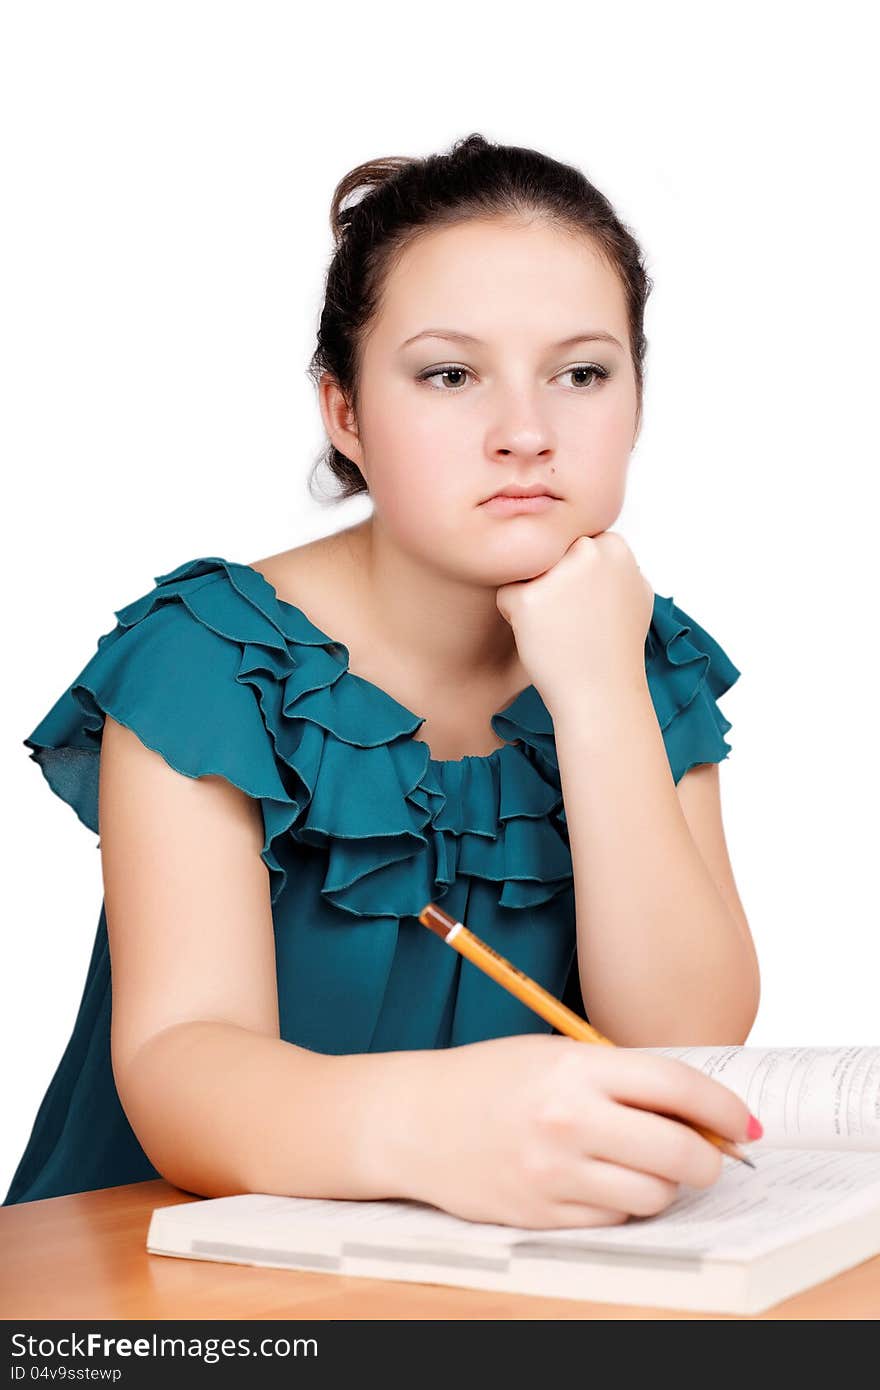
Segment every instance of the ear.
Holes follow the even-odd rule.
[[[354,413],[337,381],[326,371],[319,381],[319,405],[327,434],[334,447],[363,471],[363,454]]]

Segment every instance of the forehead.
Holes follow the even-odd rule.
[[[471,333],[489,343],[511,336],[550,341],[564,337],[568,325],[580,332],[584,325],[609,330],[625,342],[627,334],[626,300],[619,275],[608,265],[589,238],[537,220],[470,221],[419,235],[405,250],[388,274],[374,328],[375,338],[395,348],[409,336],[437,322]]]

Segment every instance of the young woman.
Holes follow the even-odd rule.
[[[7,1195],[8,1203],[158,1177],[205,1196],[247,1191],[346,1198],[413,1197],[469,1218],[538,1227],[604,1224],[663,1210],[682,1182],[703,1187],[718,1178],[723,1157],[684,1120],[740,1141],[758,1135],[745,1106],[730,1090],[682,1063],[634,1049],[678,1043],[743,1043],[755,1018],[759,989],[756,957],[723,842],[717,776],[729,724],[715,703],[740,674],[715,640],[669,598],[655,596],[614,523],[641,417],[647,278],[635,239],[584,175],[533,150],[492,145],[476,134],[427,160],[385,159],[357,168],[336,187],[332,218],[336,241],[312,366],[340,497],[368,491],[373,509],[365,522],[250,564],[199,556],[156,578],[155,588],[116,611],[117,624],[26,743],[51,786],[100,837],[105,895],[79,1016]],[[563,1037],[417,921],[433,900],[621,1045],[595,1048]]]

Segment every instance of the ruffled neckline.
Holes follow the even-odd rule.
[[[155,588],[117,611],[117,628],[99,639],[97,655],[29,741],[61,793],[97,829],[97,757],[104,711],[131,727],[178,770],[195,777],[217,772],[261,800],[273,905],[296,868],[296,843],[327,850],[321,893],[335,906],[361,917],[416,916],[428,900],[440,901],[461,875],[497,883],[500,907],[531,908],[572,889],[572,865],[552,717],[534,683],[525,687],[489,721],[504,744],[488,753],[449,760],[433,759],[428,743],[412,737],[425,719],[349,666],[349,649],[313,623],[303,609],[282,598],[254,566],[214,556],[194,558],[155,578]],[[645,649],[648,684],[675,778],[696,761],[719,760],[729,749],[722,736],[730,726],[714,702],[739,674],[718,644],[669,598],[657,595]],[[164,642],[178,680],[172,689],[154,680],[154,665]],[[72,762],[54,752],[68,747],[96,756]],[[214,668],[231,670],[232,683],[214,678]],[[176,700],[171,718],[165,701]]]
[[[329,652],[337,655],[345,677],[370,694],[371,700],[384,702],[391,718],[397,721],[397,732],[414,736],[426,719],[395,698],[385,688],[353,671],[350,664],[350,651],[346,645],[317,626],[301,607],[282,598],[275,587],[259,570],[243,562],[224,561],[214,556],[215,562],[224,566],[232,583],[236,583],[233,570],[247,572],[237,586],[248,597],[256,597],[251,590],[255,580],[269,609],[277,609],[280,628],[293,642],[324,645]],[[489,722],[493,732],[506,741],[487,754],[473,755],[466,754],[456,759],[434,757],[426,740],[412,739],[428,749],[428,762],[440,771],[460,769],[464,763],[487,763],[498,760],[504,749],[521,737],[520,730],[545,737],[553,735],[552,718],[536,687],[531,682],[491,716]],[[179,569],[156,579],[162,582],[178,576]]]

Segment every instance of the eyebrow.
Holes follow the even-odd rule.
[[[440,328],[423,330],[404,341],[400,346],[401,351],[417,340],[426,337],[441,338],[477,346],[487,346],[482,340],[464,332]],[[552,349],[560,349],[570,347],[580,342],[603,341],[613,344],[622,349],[622,345],[616,337],[603,330],[588,330],[550,345]]]

